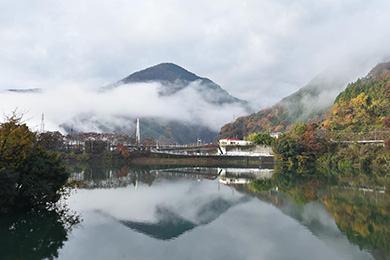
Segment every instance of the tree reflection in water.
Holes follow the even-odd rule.
[[[319,202],[323,204],[325,208],[333,217],[339,230],[346,235],[349,241],[363,249],[369,250],[376,259],[389,259],[390,255],[390,181],[386,173],[373,171],[367,172],[358,172],[354,169],[349,172],[318,172],[321,170],[316,169],[312,172],[303,173],[296,170],[278,169],[271,180],[255,181],[250,185],[240,188],[240,191],[253,194],[261,200],[269,202],[277,207],[282,209],[288,204],[294,205],[298,207],[294,212],[302,212],[298,208],[302,207],[306,204],[313,202]],[[298,220],[302,220],[300,214],[292,216]]]
[[[7,260],[22,259],[36,260],[57,258],[59,249],[63,247],[64,243],[68,240],[68,235],[71,230],[80,223],[80,216],[76,215],[65,208],[60,209],[47,210],[18,215],[10,215],[0,217],[0,237],[1,259]]]

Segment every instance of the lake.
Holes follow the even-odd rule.
[[[96,167],[78,170],[72,173],[72,179],[81,183],[81,187],[73,191],[67,200],[65,209],[55,212],[32,213],[23,216],[5,217],[0,219],[1,236],[0,241],[1,259],[61,259],[65,260],[86,259],[269,259],[390,259],[390,204],[387,178],[373,178],[365,176],[353,177],[347,176],[336,178],[331,175],[322,178],[298,175],[293,172],[276,171],[272,169],[245,169],[182,167],[178,168],[133,169],[126,167],[114,170]]]

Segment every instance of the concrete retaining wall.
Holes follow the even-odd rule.
[[[221,146],[221,148],[223,152],[223,154],[242,154],[246,153],[263,154],[273,155],[274,154],[271,147],[270,146],[260,145],[252,145],[242,146],[228,145],[226,146]]]

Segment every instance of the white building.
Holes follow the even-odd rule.
[[[219,144],[220,146],[233,145],[238,145],[243,146],[250,145],[254,144],[250,141],[241,140],[237,139],[221,139],[219,140]]]
[[[269,156],[273,154],[272,148],[268,146],[260,145],[256,145],[254,144],[250,141],[241,140],[237,139],[220,139],[218,143],[218,151],[220,155],[243,156]]]

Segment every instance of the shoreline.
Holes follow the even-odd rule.
[[[148,151],[135,151],[130,153],[127,157],[125,157],[118,153],[109,153],[87,154],[81,161],[78,156],[72,157],[67,156],[67,154],[62,154],[63,161],[67,164],[91,163],[96,164],[127,165],[141,166],[156,165],[183,165],[206,166],[212,167],[213,166],[251,167],[274,167],[274,156],[234,156],[212,155],[184,155],[164,153],[155,153]]]

